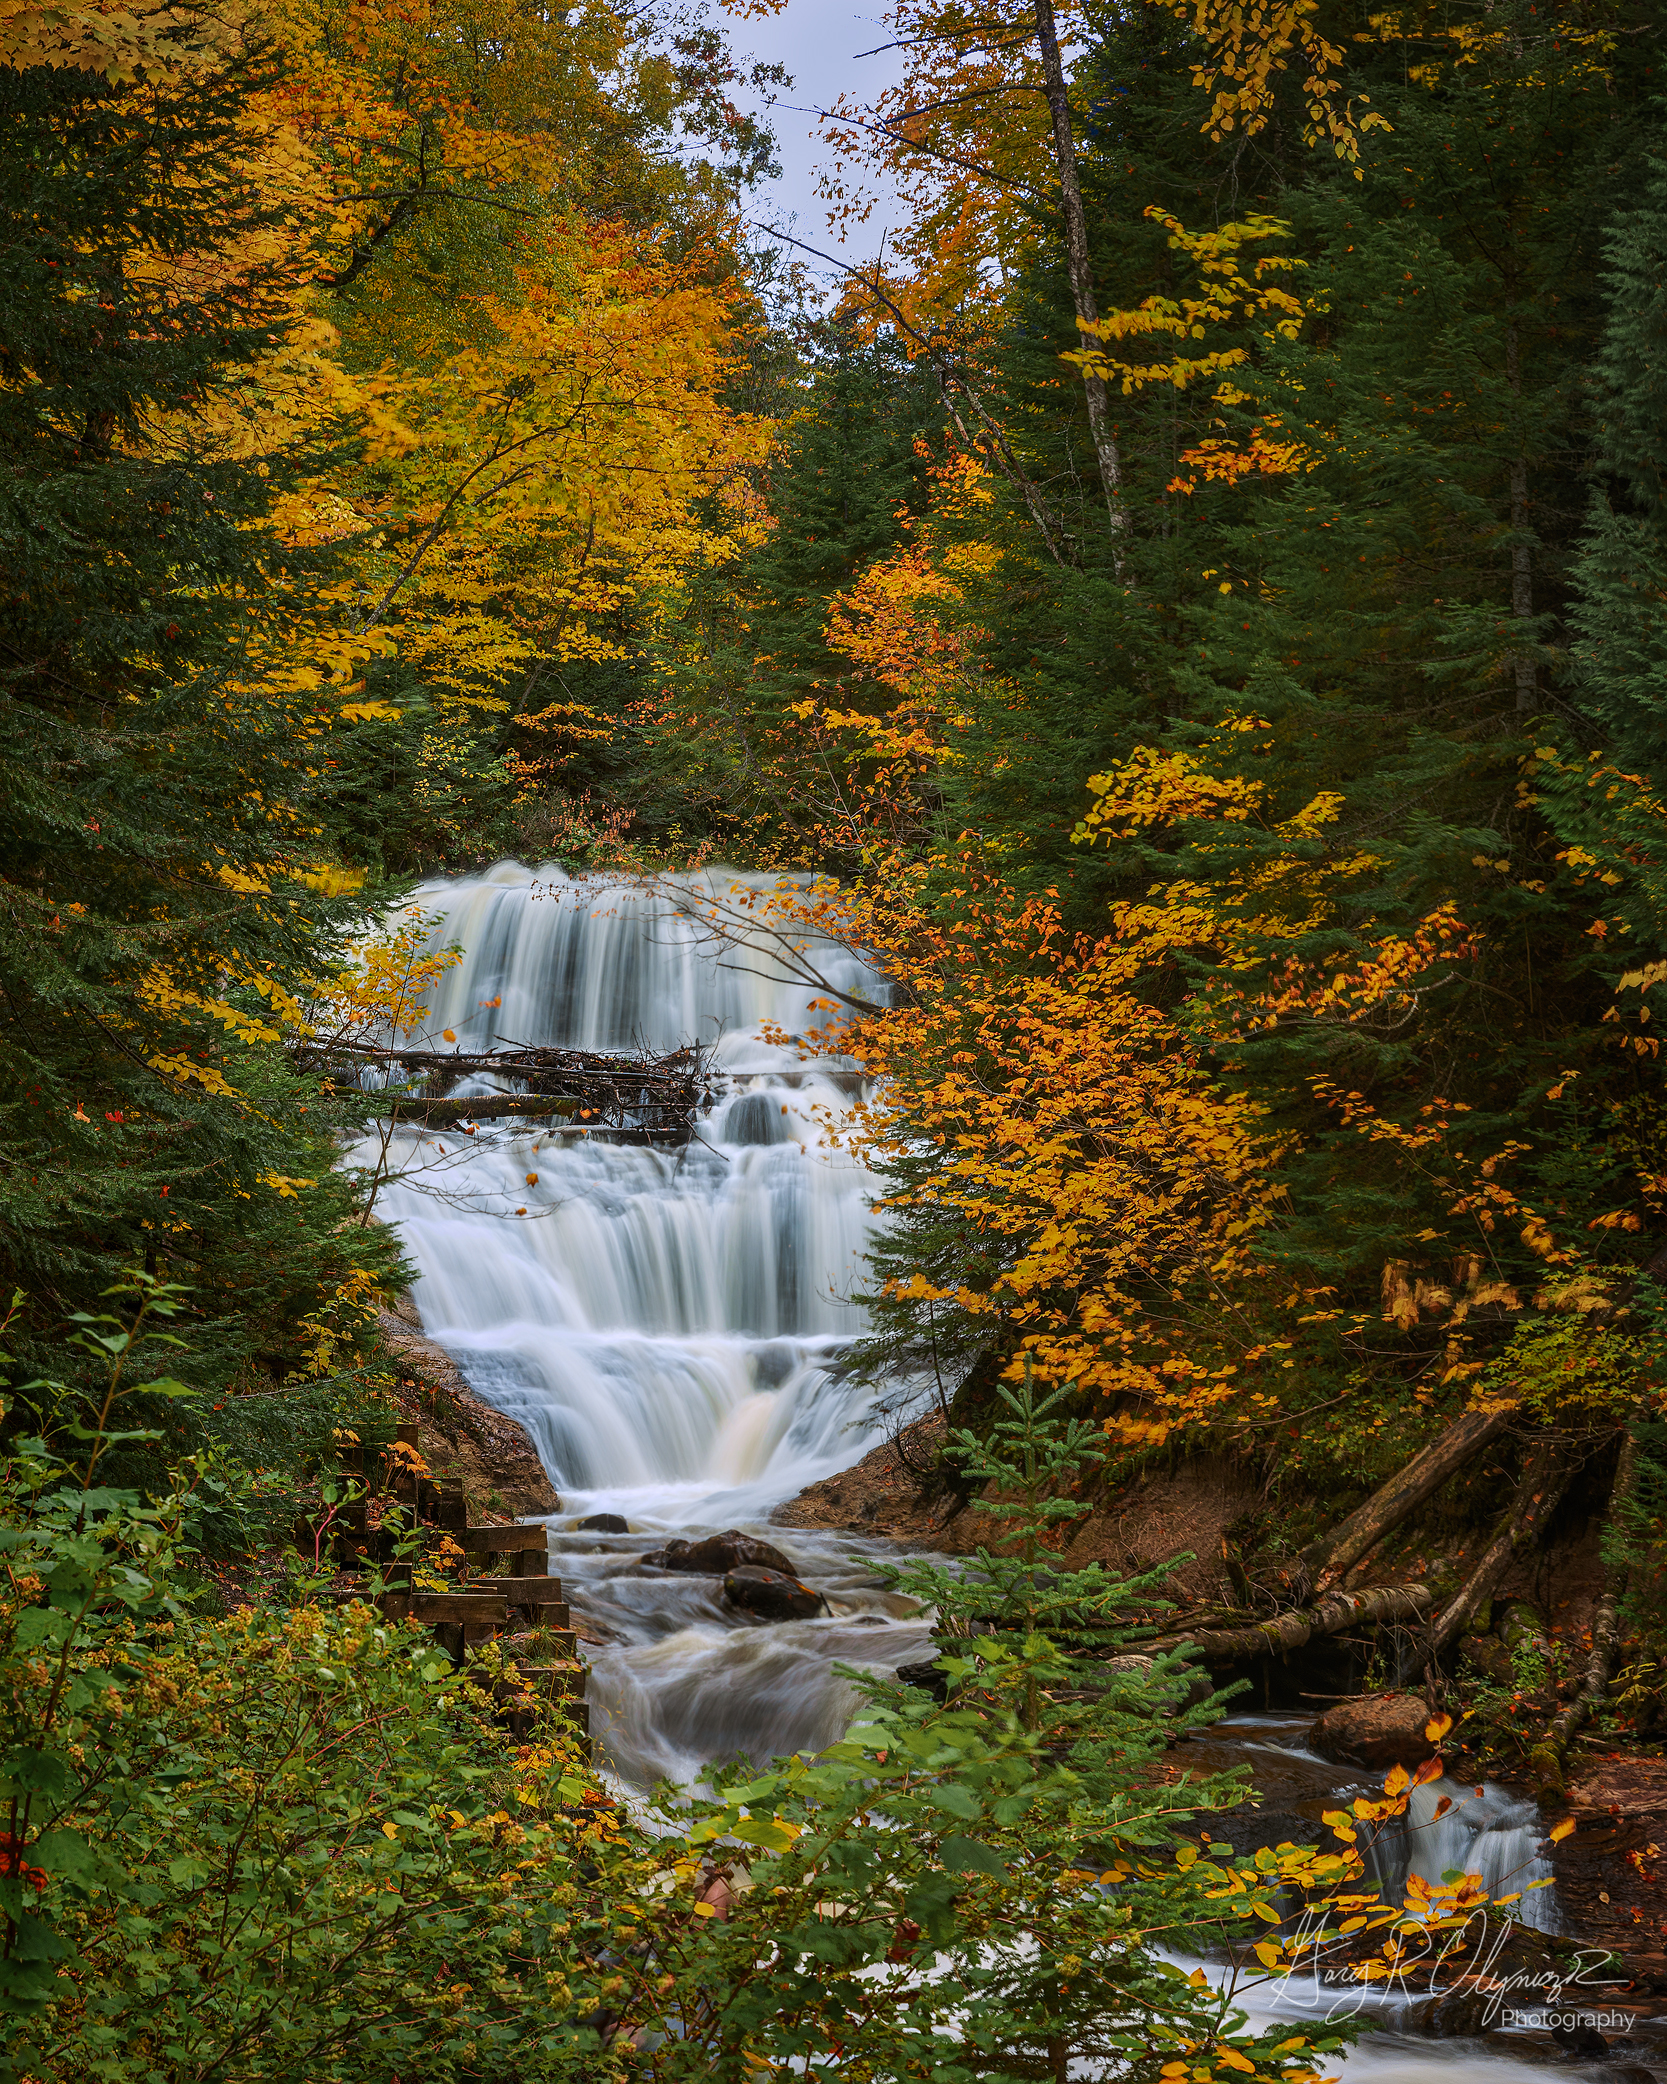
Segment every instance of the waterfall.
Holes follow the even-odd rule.
[[[562,1500],[551,1530],[552,1566],[602,1645],[588,1652],[593,1723],[609,1764],[628,1787],[694,1777],[713,1759],[819,1749],[842,1733],[857,1697],[835,1664],[890,1668],[931,1654],[929,1629],[912,1604],[876,1585],[865,1559],[888,1545],[770,1528],[771,1507],[858,1459],[875,1440],[871,1395],[841,1364],[865,1317],[857,1296],[872,1222],[872,1177],[828,1138],[863,1095],[855,1064],[804,1056],[764,1031],[802,1032],[827,1018],[819,978],[848,995],[879,1000],[884,984],[842,947],[810,936],[785,949],[762,928],[730,943],[714,938],[702,916],[714,904],[745,914],[773,885],[717,870],[652,886],[588,881],[503,863],[483,875],[421,887],[413,901],[435,919],[428,945],[464,951],[433,989],[419,1046],[554,1046],[623,1052],[700,1043],[711,1052],[711,1102],[686,1148],[627,1146],[512,1122],[464,1130],[395,1129],[388,1151],[393,1173],[378,1202],[418,1271],[412,1292],[427,1334],[451,1353],[475,1391],[525,1426]],[[725,1607],[717,1580],[668,1574],[638,1560],[669,1533],[734,1525],[770,1540],[826,1598],[819,1619],[755,1627]],[[601,1511],[625,1517],[629,1536],[584,1531],[577,1522]],[[504,1081],[477,1077],[452,1088],[459,1096],[499,1089]]]
[[[1386,1899],[1396,1899],[1413,1872],[1433,1886],[1448,1872],[1478,1873],[1489,1900],[1520,1894],[1521,1900],[1511,1905],[1510,1914],[1524,1924],[1549,1933],[1561,1930],[1553,1888],[1530,1889],[1535,1882],[1550,1882],[1555,1870],[1537,1851],[1545,1833],[1536,1804],[1493,1784],[1470,1786],[1441,1779],[1411,1789],[1405,1818],[1375,1846],[1370,1862],[1372,1879],[1385,1885]]]
[[[439,981],[420,1041],[436,1047],[448,1029],[465,1050],[515,1044],[614,1050],[703,1042],[713,1052],[713,1104],[684,1150],[628,1147],[521,1126],[396,1133],[382,1205],[420,1271],[413,1293],[427,1333],[450,1351],[476,1390],[525,1424],[565,1502],[677,1522],[765,1509],[861,1453],[866,1392],[844,1383],[837,1363],[865,1320],[855,1299],[870,1222],[871,1179],[824,1131],[852,1108],[853,1066],[809,1059],[762,1036],[766,1021],[791,1033],[818,1023],[816,986],[785,973],[779,949],[761,932],[736,946],[715,941],[700,915],[732,886],[753,898],[769,886],[718,871],[657,886],[592,882],[504,863],[482,876],[420,888],[413,901],[434,918],[431,947],[461,946],[463,959]],[[881,981],[834,943],[798,944],[838,989],[878,997]],[[493,1090],[492,1080],[470,1079],[457,1092]]]

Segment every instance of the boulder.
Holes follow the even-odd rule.
[[[725,1575],[723,1586],[726,1602],[770,1622],[813,1618],[825,1603],[822,1595],[795,1577],[748,1563]]]
[[[1377,1770],[1400,1764],[1411,1770],[1432,1755],[1434,1748],[1423,1732],[1431,1714],[1423,1696],[1393,1692],[1366,1695],[1344,1701],[1327,1712],[1311,1727],[1309,1746],[1327,1759]]]
[[[934,1659],[899,1665],[896,1669],[896,1677],[902,1683],[927,1693],[941,1704],[946,1704],[948,1696],[948,1675]]]
[[[672,1540],[659,1549],[644,1554],[640,1560],[645,1565],[676,1571],[721,1577],[746,1565],[794,1576],[793,1561],[772,1545],[732,1529],[691,1542],[683,1539]]]
[[[611,1513],[597,1513],[577,1522],[577,1531],[589,1531],[611,1534],[626,1534],[631,1531],[624,1517]]]

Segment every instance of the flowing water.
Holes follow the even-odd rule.
[[[853,1695],[835,1663],[889,1667],[929,1654],[929,1631],[861,1562],[887,1544],[795,1534],[787,1547],[829,1601],[818,1620],[743,1627],[711,1579],[643,1568],[636,1559],[668,1535],[736,1527],[782,1544],[766,1521],[773,1506],[859,1458],[876,1439],[869,1391],[842,1375],[840,1361],[864,1322],[857,1292],[871,1223],[871,1178],[829,1137],[862,1094],[854,1067],[763,1039],[766,1022],[790,1033],[818,1024],[819,977],[842,992],[880,996],[882,984],[841,948],[819,942],[787,950],[762,930],[737,949],[714,944],[705,916],[733,882],[754,895],[764,882],[715,874],[647,890],[502,865],[485,875],[418,891],[437,946],[460,945],[465,955],[432,995],[427,1040],[451,1030],[466,1051],[503,1043],[624,1051],[699,1042],[711,1050],[711,1106],[683,1149],[632,1147],[518,1126],[452,1133],[400,1132],[390,1153],[397,1173],[380,1202],[421,1272],[413,1292],[427,1333],[451,1352],[475,1389],[526,1426],[562,1499],[552,1556],[577,1612],[609,1640],[591,1655],[592,1724],[616,1773],[636,1787],[745,1751],[758,1759],[831,1742],[849,1718]],[[602,1512],[626,1518],[629,1536],[580,1533],[575,1523]],[[477,1077],[452,1089],[465,1095],[495,1086]]]
[[[872,1574],[889,1543],[771,1528],[772,1507],[858,1459],[877,1438],[870,1393],[840,1365],[864,1318],[859,1296],[873,1182],[829,1137],[862,1094],[855,1068],[765,1038],[817,1025],[822,988],[877,998],[883,986],[843,949],[811,941],[786,949],[762,931],[738,947],[715,942],[703,917],[733,883],[755,896],[763,882],[717,872],[651,888],[603,884],[505,863],[481,876],[425,887],[415,900],[437,918],[432,941],[465,951],[434,992],[428,1040],[452,1029],[463,1049],[542,1044],[617,1051],[701,1043],[711,1050],[711,1097],[694,1142],[679,1150],[624,1146],[519,1124],[461,1132],[399,1130],[389,1152],[395,1171],[380,1203],[420,1272],[414,1295],[427,1333],[450,1352],[477,1391],[526,1426],[563,1501],[551,1527],[552,1566],[602,1645],[589,1651],[593,1725],[609,1765],[628,1788],[695,1775],[714,1759],[815,1749],[843,1731],[854,1697],[835,1664],[886,1669],[930,1655],[927,1624]],[[1439,1819],[1432,1789],[1419,1791],[1402,1837],[1376,1854],[1382,1880],[1477,1866],[1499,1887],[1539,1878],[1534,1812],[1496,1788],[1471,1793]],[[751,1624],[723,1605],[717,1580],[659,1570],[638,1560],[666,1537],[734,1527],[773,1541],[827,1600],[817,1620]],[[1249,1715],[1220,1726],[1189,1764],[1249,1763],[1267,1807],[1292,1816],[1291,1836],[1356,1789],[1301,1745],[1302,1724]],[[1525,2084],[1545,2068],[1495,2044],[1410,2039],[1395,2009],[1343,2066],[1348,2084]],[[1526,1896],[1524,1915],[1554,1930],[1554,1891]],[[576,1523],[600,1512],[622,1516],[628,1533],[583,1532]],[[1325,2011],[1329,1999],[1291,1992],[1281,2013]],[[479,1078],[453,1092],[496,1090]]]

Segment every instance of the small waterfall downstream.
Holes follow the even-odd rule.
[[[1538,1931],[1555,1932],[1561,1929],[1554,1891],[1544,1885],[1553,1879],[1553,1866],[1538,1854],[1545,1830],[1536,1804],[1495,1785],[1471,1786],[1441,1781],[1411,1789],[1407,1814],[1396,1831],[1385,1838],[1369,1865],[1369,1877],[1389,1889],[1403,1886],[1411,1873],[1434,1886],[1451,1870],[1480,1874],[1490,1900],[1520,1893],[1522,1900],[1514,1906],[1514,1917]]]

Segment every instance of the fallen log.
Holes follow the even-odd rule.
[[[511,1046],[484,1052],[387,1047],[346,1041],[313,1040],[305,1045],[310,1054],[339,1054],[370,1062],[397,1063],[413,1068],[436,1069],[455,1074],[523,1068],[557,1071],[586,1071],[628,1080],[686,1079],[697,1075],[703,1051],[693,1044],[650,1059],[552,1046]]]
[[[1604,1584],[1592,1618],[1590,1653],[1578,1694],[1552,1722],[1541,1744],[1530,1754],[1530,1762],[1543,1787],[1560,1791],[1564,1782],[1564,1763],[1569,1742],[1604,1702],[1619,1641],[1618,1608],[1627,1586],[1628,1566],[1624,1558],[1606,1567]],[[1630,1428],[1624,1435],[1609,1507],[1612,1522],[1630,1502],[1637,1479],[1637,1440]]]
[[[1426,1617],[1434,1596],[1425,1584],[1372,1587],[1353,1593],[1335,1592],[1307,1608],[1294,1609],[1271,1619],[1232,1629],[1198,1629],[1140,1646],[1151,1653],[1194,1643],[1206,1664],[1232,1664],[1300,1648],[1312,1639],[1333,1634],[1354,1623],[1418,1623]]]
[[[1305,1552],[1302,1561],[1309,1585],[1321,1592],[1339,1580],[1463,1466],[1504,1431],[1515,1414],[1512,1405],[1467,1410],[1363,1504]]]
[[[1463,1586],[1431,1624],[1428,1647],[1432,1657],[1439,1655],[1461,1636],[1488,1600],[1514,1557],[1528,1547],[1558,1506],[1579,1463],[1564,1442],[1545,1440],[1539,1443],[1531,1456],[1509,1512]]]
[[[486,1095],[462,1099],[425,1099],[421,1097],[396,1096],[391,1106],[395,1120],[419,1122],[428,1126],[441,1126],[467,1120],[485,1120],[503,1117],[570,1117],[579,1107],[578,1097],[567,1095],[522,1094],[518,1095]]]

